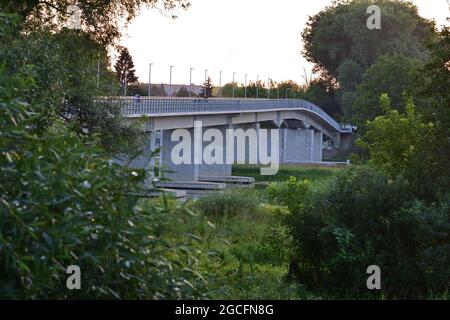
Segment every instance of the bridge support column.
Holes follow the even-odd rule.
[[[232,176],[232,164],[226,164],[226,130],[230,128],[229,124],[224,126],[216,126],[212,128],[204,128],[204,131],[207,133],[205,138],[210,139],[210,141],[203,141],[203,150],[210,154],[209,150],[210,150],[212,144],[217,142],[215,137],[209,136],[209,133],[220,135],[223,139],[221,144],[221,148],[217,148],[220,150],[215,150],[211,152],[212,157],[216,157],[220,156],[216,152],[222,154],[222,157],[217,158],[216,163],[209,164],[205,162],[205,158],[200,166],[199,164],[198,173],[200,177],[208,176]],[[211,131],[206,131],[209,129],[214,129]]]
[[[181,139],[178,141],[171,141],[172,133],[176,130],[167,130],[161,131],[161,143],[160,164],[163,175],[163,177],[171,180],[178,181],[184,181],[189,182],[194,181],[198,181],[198,176],[199,172],[198,168],[199,164],[194,164],[194,129],[186,129],[189,131],[191,139],[190,143],[191,145],[191,154],[186,155],[190,160],[190,164],[178,164],[173,162],[172,155],[172,151],[176,145],[180,143]],[[182,151],[180,156],[183,156]]]
[[[281,147],[282,163],[290,163],[313,162],[322,161],[322,147],[323,133],[312,129],[306,129],[298,128],[296,129],[283,129],[282,135],[283,134]]]
[[[315,136],[314,134],[314,130],[308,130],[309,139],[308,140],[309,157],[309,161],[312,162],[314,161],[314,140]]]

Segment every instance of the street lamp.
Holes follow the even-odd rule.
[[[247,82],[248,74],[245,74],[245,86],[244,95],[246,99],[247,97]]]
[[[287,101],[288,98],[288,92],[292,90],[290,88],[286,88],[286,92],[285,97]]]
[[[232,97],[235,98],[235,76],[236,72],[233,72],[233,82],[232,93]]]
[[[267,92],[268,90],[267,94],[267,98],[270,99],[270,92],[271,80],[272,79],[268,78],[268,87]]]
[[[256,99],[259,99],[259,75],[257,75],[256,88]]]
[[[125,71],[124,86],[124,94],[125,98],[127,96],[127,92],[128,80],[127,81],[128,77],[128,68],[126,67]]]
[[[192,97],[192,72],[194,68],[191,67],[190,69],[190,73],[189,88],[189,97]]]
[[[222,97],[222,72],[224,71],[220,71],[219,82],[219,96]]]
[[[207,79],[208,69],[205,69],[205,75],[204,90],[204,97],[208,97],[207,88]]]
[[[151,95],[151,83],[152,67],[153,63],[150,63],[149,66],[149,76],[148,91],[148,97],[152,96]]]
[[[170,66],[170,74],[169,89],[169,96],[172,96],[172,71],[174,67],[175,66]]]

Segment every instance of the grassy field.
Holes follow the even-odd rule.
[[[216,299],[316,299],[321,297],[314,295],[299,284],[291,282],[286,279],[291,258],[292,239],[283,221],[286,209],[274,206],[268,203],[264,189],[237,189],[209,195],[187,205],[197,214],[175,228],[173,234],[167,236],[169,241],[181,234],[194,234],[201,239],[196,246],[196,250],[200,253],[198,263],[202,273],[208,281],[208,287],[211,291],[210,297]],[[235,175],[251,176],[260,181],[276,181],[283,182],[290,176],[295,176],[319,184],[333,176],[339,169],[308,166],[284,166],[280,171],[279,175],[261,178],[258,167],[238,166],[233,169]]]

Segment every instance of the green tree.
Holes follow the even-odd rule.
[[[38,119],[47,117],[41,96],[32,93],[40,90],[41,81],[33,78],[35,72],[32,65],[22,65],[11,73],[5,60],[0,67],[0,164],[0,299],[158,299],[205,298],[200,289],[204,283],[196,271],[194,252],[189,251],[190,241],[182,241],[182,247],[168,244],[164,237],[169,231],[173,221],[182,218],[183,208],[171,209],[166,200],[162,206],[138,201],[137,195],[141,193],[145,172],[139,170],[131,171],[110,162],[110,157],[101,146],[96,136],[79,136],[60,120],[54,122],[44,131],[35,131],[34,124]],[[82,289],[71,291],[65,287],[66,269],[70,265],[78,265],[82,271]],[[8,29],[12,21],[0,14],[0,42],[11,40]]]
[[[303,55],[307,60],[315,65],[314,71],[318,73],[323,81],[329,82],[325,86],[329,95],[330,101],[328,109],[331,114],[335,115],[344,111],[347,121],[353,121],[351,108],[354,102],[359,96],[355,89],[363,80],[363,73],[374,64],[380,56],[387,54],[396,54],[415,59],[426,59],[428,52],[423,42],[434,35],[434,23],[419,16],[417,7],[406,1],[380,0],[341,0],[334,3],[310,18],[302,34],[304,45]],[[366,11],[369,6],[375,4],[381,8],[381,30],[368,30],[366,23],[369,16]],[[367,120],[372,118],[364,118],[359,121],[360,126]],[[401,83],[408,79],[400,79]],[[379,93],[374,99],[378,99]],[[364,101],[364,96],[360,100]]]
[[[323,70],[339,80],[339,67],[345,62],[349,60],[358,68],[366,69],[372,65],[381,54],[396,53],[415,58],[425,58],[428,52],[422,43],[433,33],[433,23],[419,16],[417,8],[412,3],[404,1],[382,0],[371,1],[367,0],[347,0],[335,2],[324,10],[315,15],[310,17],[306,27],[302,34],[303,40],[305,44],[303,53],[307,60],[315,64],[317,70]],[[373,4],[378,5],[381,9],[382,22],[381,30],[369,30],[365,24],[369,16],[366,12],[367,8]]]
[[[440,168],[443,176],[450,177],[450,167],[447,162],[450,157],[450,93],[448,88],[450,88],[450,27],[444,27],[437,37],[427,45],[431,53],[429,61],[423,66],[422,71],[418,73],[417,82],[418,95],[427,100],[428,103],[421,106],[420,110],[426,119],[435,124],[438,137],[439,137],[439,146],[435,151],[436,160]]]
[[[209,76],[208,78],[204,84],[203,83],[203,87],[200,96],[205,98],[212,97],[212,94],[214,87],[212,84],[211,78]]]
[[[117,78],[121,86],[123,94],[126,94],[126,89],[129,84],[133,84],[137,82],[138,78],[135,73],[134,64],[132,57],[127,48],[122,47],[120,50],[120,54],[116,62],[114,67],[116,72]]]
[[[49,0],[45,1],[27,0],[2,0],[1,5],[2,9],[7,13],[12,13],[17,14],[24,19],[21,28],[31,31],[41,27],[46,26],[54,30],[58,29],[61,25],[67,24],[73,17],[73,12],[77,15],[75,18],[79,19],[81,30],[88,32],[97,42],[107,45],[115,42],[121,35],[121,29],[120,25],[124,20],[127,24],[138,14],[140,9],[144,7],[156,8],[168,11],[172,13],[172,17],[176,17],[176,11],[179,9],[187,9],[191,4],[186,0],[127,0],[99,1],[81,0],[77,1],[65,0]],[[77,10],[73,10],[74,3],[77,7]]]
[[[185,87],[181,87],[176,94],[177,97],[189,97],[189,92],[187,88]]]
[[[341,113],[341,109],[340,104],[338,100],[336,85],[331,79],[327,78],[320,77],[311,81],[304,94],[304,98],[309,101],[317,105],[330,115],[338,119],[340,118]]]
[[[379,57],[375,63],[364,73],[362,83],[358,85],[354,91],[349,90],[344,93],[346,95],[343,100],[344,115],[346,119],[359,127],[363,132],[367,120],[372,120],[377,116],[382,114],[382,110],[379,105],[379,98],[381,94],[387,93],[391,101],[391,107],[400,111],[404,111],[404,93],[412,94],[415,90],[417,84],[414,79],[415,75],[421,67],[422,63],[420,60],[403,56],[399,54],[388,54]]]
[[[384,114],[367,123],[367,131],[363,141],[358,141],[359,145],[369,150],[370,154],[370,161],[376,166],[383,170],[392,177],[402,176],[406,178],[410,185],[411,191],[416,197],[430,201],[435,199],[441,186],[445,186],[448,177],[442,177],[440,168],[436,166],[436,149],[440,147],[434,124],[425,121],[422,115],[418,114],[411,98],[407,98],[404,114],[392,108],[389,97],[384,93],[379,100]]]

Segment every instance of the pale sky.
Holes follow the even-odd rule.
[[[300,33],[304,29],[308,16],[316,14],[333,1],[330,0],[191,0],[191,7],[186,11],[180,11],[178,19],[173,20],[154,10],[146,9],[129,25],[121,44],[129,48],[141,82],[148,82],[149,62],[154,64],[152,68],[152,83],[169,83],[169,66],[174,65],[172,84],[189,84],[189,68],[194,67],[193,76],[193,84],[203,84],[206,68],[215,86],[219,85],[219,72],[223,71],[222,84],[232,81],[232,72],[236,72],[236,81],[243,84],[246,73],[249,80],[255,80],[258,74],[263,81],[270,77],[275,81],[292,80],[303,83],[302,75],[304,66],[310,72],[311,66],[301,55],[302,45]],[[435,20],[438,25],[444,25],[449,14],[448,0],[413,0],[423,17]]]

